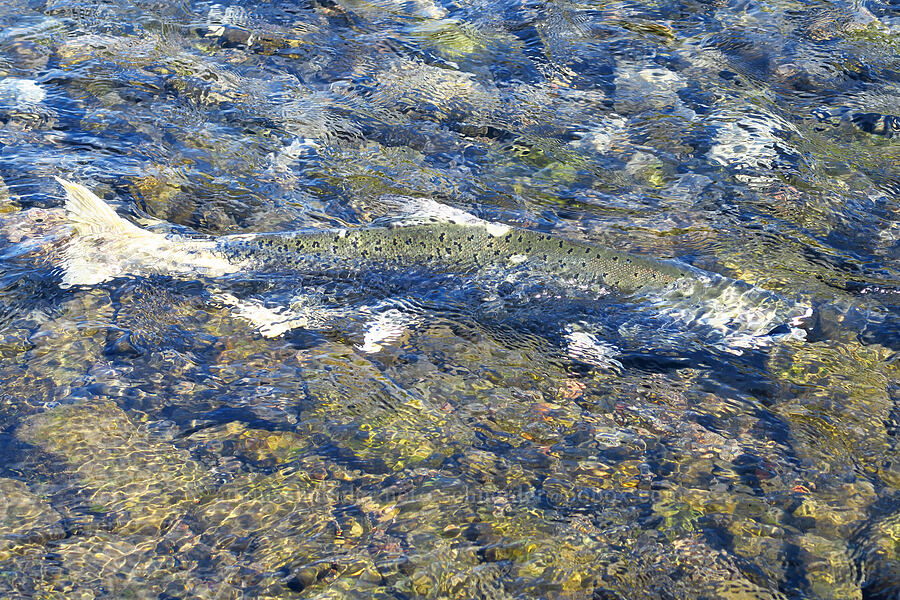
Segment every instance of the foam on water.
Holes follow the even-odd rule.
[[[0,103],[8,104],[15,108],[29,108],[42,102],[46,97],[46,91],[36,81],[12,77],[8,77],[0,80]]]

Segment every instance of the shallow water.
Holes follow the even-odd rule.
[[[707,0],[604,3],[357,0],[215,4],[211,2],[8,0],[0,8],[0,484],[0,596],[14,598],[780,598],[883,599],[900,597],[900,375],[897,364],[900,303],[900,6],[893,0],[860,4]],[[56,237],[64,197],[53,176],[84,182],[131,220],[156,231],[206,235],[363,226],[392,215],[401,197],[431,198],[488,219],[684,263],[744,281],[817,310],[808,337],[737,349],[703,336],[692,317],[655,312],[659,304],[533,278],[513,268],[461,276],[415,269],[387,273],[353,264],[304,276],[259,272],[214,278],[121,277],[93,286],[61,288]],[[252,318],[288,312],[304,320],[279,335]]]

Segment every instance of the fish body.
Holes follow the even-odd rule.
[[[491,228],[478,223],[466,224],[443,222],[382,227],[378,226],[349,229],[222,237],[214,250],[227,260],[261,270],[281,270],[302,269],[304,263],[323,264],[333,259],[389,265],[423,266],[462,272],[477,272],[489,267],[518,266],[577,285],[598,285],[628,293],[650,286],[661,288],[693,275],[689,267],[604,248],[591,243],[568,239],[549,234],[505,226]]]
[[[176,276],[218,276],[243,270],[300,271],[319,268],[333,260],[350,265],[357,261],[388,266],[429,267],[447,271],[474,272],[495,266],[518,265],[577,284],[605,286],[626,293],[651,286],[661,288],[683,279],[698,277],[699,269],[610,249],[595,244],[482,220],[463,212],[450,209],[440,215],[441,205],[429,201],[425,222],[419,217],[386,226],[368,226],[356,228],[231,235],[216,238],[164,235],[147,231],[118,216],[113,209],[82,185],[60,180],[68,194],[67,211],[76,234],[67,256],[64,285],[91,284],[125,274],[158,274]]]
[[[421,201],[416,212],[398,222],[356,228],[233,235],[217,237],[166,235],[147,231],[118,216],[112,208],[83,186],[59,179],[67,193],[66,211],[74,233],[64,252],[62,286],[90,285],[120,276],[157,274],[178,277],[217,277],[237,272],[266,271],[317,274],[337,268],[351,273],[363,268],[431,269],[442,272],[473,274],[511,267],[567,285],[637,296],[660,315],[699,331],[714,331],[728,348],[767,346],[776,335],[802,339],[811,308],[748,284],[672,261],[665,261],[602,247],[595,244],[487,221],[431,201]]]

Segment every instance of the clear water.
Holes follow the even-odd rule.
[[[848,3],[733,0],[546,2],[300,0],[251,3],[6,0],[0,7],[0,233],[0,596],[12,598],[783,598],[884,599],[900,597],[900,384],[897,361],[900,301],[900,7],[895,0]],[[390,213],[396,196],[433,198],[488,219],[695,265],[815,306],[820,319],[809,337],[735,353],[680,338],[625,300],[580,294],[509,271],[464,278],[419,273],[333,278],[250,273],[226,281],[130,277],[62,290],[52,234],[64,199],[53,175],[84,182],[130,219],[155,230],[211,235],[367,224]],[[245,315],[253,308],[306,314],[305,325],[271,337]]]

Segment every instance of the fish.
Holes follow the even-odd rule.
[[[465,272],[496,265],[528,263],[534,270],[585,284],[602,284],[628,293],[649,285],[665,286],[690,275],[688,267],[600,247],[593,244],[486,221],[467,213],[432,203],[396,224],[355,228],[230,235],[204,239],[155,233],[142,229],[116,214],[112,207],[80,184],[58,179],[67,193],[66,209],[77,236],[75,246],[68,252],[64,285],[97,284],[119,275],[140,274],[219,276],[242,270],[302,270],[306,262],[320,264],[332,258],[390,264],[431,265]]]
[[[513,267],[564,285],[637,297],[657,308],[658,312],[691,327],[721,330],[724,345],[736,349],[768,345],[776,338],[802,339],[813,308],[743,282],[675,261],[653,258],[547,233],[481,219],[469,213],[428,199],[396,200],[408,208],[401,218],[357,227],[212,236],[165,234],[148,231],[119,216],[114,209],[83,185],[57,178],[67,195],[65,208],[74,233],[64,252],[61,286],[94,285],[121,276],[161,275],[185,278],[220,277],[235,273],[255,271],[263,272],[320,273],[342,265],[349,272],[361,264],[383,269],[424,268],[442,272],[469,274]]]

